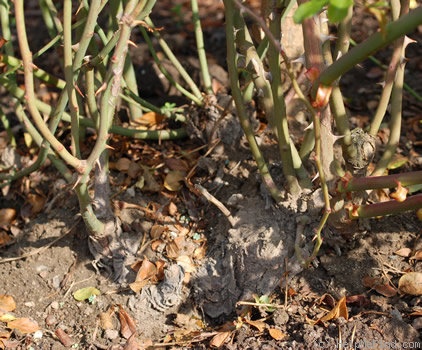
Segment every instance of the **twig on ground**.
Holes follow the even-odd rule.
[[[205,188],[198,184],[194,184],[194,188],[200,192],[202,196],[203,196],[210,202],[216,206],[226,217],[230,223],[233,228],[237,223],[236,219],[232,216],[230,211],[225,207],[223,203],[222,203],[205,189]]]

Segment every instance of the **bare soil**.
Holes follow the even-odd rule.
[[[311,250],[314,229],[318,226],[322,209],[317,190],[293,198],[286,194],[284,202],[276,206],[262,187],[256,167],[233,112],[228,115],[216,131],[222,142],[210,153],[196,152],[189,166],[198,165],[191,181],[202,186],[230,210],[230,220],[211,202],[185,185],[177,192],[140,190],[127,174],[114,170],[110,174],[116,213],[124,224],[126,245],[133,250],[127,264],[148,260],[152,262],[164,261],[166,272],[155,285],[149,284],[138,294],[128,287],[137,274],[132,269],[125,284],[116,284],[105,270],[95,268],[87,243],[87,234],[78,213],[77,199],[69,187],[60,187],[60,180],[53,167],[44,167],[28,179],[17,182],[1,200],[1,208],[14,207],[21,214],[9,233],[14,240],[0,248],[0,294],[12,295],[17,304],[14,314],[18,317],[29,317],[36,321],[42,331],[42,336],[25,335],[16,331],[9,340],[7,349],[134,349],[138,348],[207,349],[218,344],[223,349],[383,349],[421,348],[422,297],[396,294],[387,297],[385,290],[365,284],[365,277],[380,278],[394,290],[403,272],[422,271],[421,262],[394,254],[400,249],[409,247],[412,252],[422,249],[421,226],[414,212],[362,222],[345,233],[328,226],[324,231],[324,243],[318,257],[306,270],[297,261],[294,246],[299,238],[305,241],[303,252]],[[342,79],[352,124],[365,127],[372,115],[381,89],[375,83],[382,78],[373,62],[367,61]],[[124,156],[157,165],[156,156],[169,168],[166,158],[175,158],[204,144],[199,139],[165,142],[130,141],[115,136],[111,144],[117,151],[111,156],[114,163]],[[191,69],[193,77],[198,72],[187,4],[182,2],[181,18],[165,0],[154,12],[156,25],[162,25],[174,50]],[[212,73],[221,85],[221,101],[225,101],[228,88],[225,60],[223,13],[218,1],[201,1],[201,15],[208,19],[204,26]],[[137,66],[142,96],[154,102],[184,101],[155,72],[152,62],[144,53],[146,47],[141,44],[132,53]],[[421,104],[405,91],[403,138],[398,152],[409,159],[406,170],[421,168],[421,129],[413,128],[422,115]],[[406,82],[421,95],[421,45],[409,46]],[[28,213],[27,200],[17,194],[28,182],[35,182],[47,199],[43,210],[32,216]],[[258,135],[275,178],[282,184],[283,180],[277,148],[271,136],[262,131]],[[363,13],[354,24],[354,39],[359,42],[375,24],[370,16]],[[90,301],[76,301],[72,293],[84,287],[95,287],[102,293]],[[323,318],[342,298],[346,296],[348,317]],[[122,309],[134,323],[137,331],[135,345],[122,329]],[[208,111],[186,108],[196,122],[207,116]],[[266,294],[273,307],[247,304]],[[166,238],[153,236],[154,224],[165,228]],[[110,312],[112,325],[106,330],[101,317]],[[377,57],[387,64],[391,50],[387,49]],[[166,174],[159,172],[154,175],[160,184]],[[421,31],[411,36],[421,42]],[[301,125],[292,114],[291,125]],[[184,266],[179,279],[178,265]],[[175,252],[173,242],[180,237]],[[70,337],[65,339],[58,328]]]

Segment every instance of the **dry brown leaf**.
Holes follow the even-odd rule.
[[[185,272],[188,273],[192,273],[196,271],[195,265],[194,264],[191,258],[187,255],[181,255],[176,258],[177,263],[181,266],[182,266]]]
[[[13,243],[14,241],[6,231],[0,230],[0,248],[7,246]]]
[[[168,206],[168,211],[169,215],[174,216],[178,213],[178,209],[176,204],[172,202],[170,202]]]
[[[168,171],[170,172],[166,175],[164,182],[164,186],[167,190],[177,192],[175,191],[179,191],[182,187],[182,183],[181,182],[185,179],[186,173],[187,172],[176,170],[172,171]]]
[[[210,344],[211,347],[218,348],[222,346],[228,339],[230,336],[232,332],[230,331],[225,331],[223,332],[219,332],[211,339]]]
[[[142,264],[137,272],[137,274],[134,282],[129,284],[130,288],[136,293],[139,293],[142,288],[157,274],[157,269],[155,264],[151,262],[146,258],[142,261]]]
[[[414,255],[410,257],[410,260],[415,260],[419,261],[422,260],[422,250],[417,250],[414,254]]]
[[[141,165],[143,169],[142,181],[141,181],[141,179],[137,182],[136,186],[142,190],[148,192],[157,192],[161,191],[161,187],[159,183],[156,180],[148,167]],[[142,187],[139,183],[141,182],[142,182]]]
[[[157,241],[153,241],[151,244],[151,248],[153,251],[157,251],[162,244],[163,244],[165,243],[161,240],[155,240]]]
[[[337,303],[335,298],[331,295],[327,293],[325,293],[319,298],[318,302],[319,306],[320,304],[324,304],[331,308],[334,308],[336,304]]]
[[[399,280],[398,287],[400,292],[404,294],[414,295],[417,296],[422,295],[422,273],[420,272],[409,272],[411,273],[404,274]]]
[[[118,313],[121,326],[121,332],[122,336],[126,339],[129,339],[132,335],[136,333],[136,325],[132,318],[129,315],[123,308],[120,304]]]
[[[4,311],[7,312],[12,311],[16,309],[16,304],[13,297],[11,295],[1,294],[0,297],[0,311]]]
[[[421,310],[417,310],[409,314],[409,316],[415,316],[417,317],[422,316],[422,308]]]
[[[169,158],[165,160],[166,167],[167,166],[171,171],[175,171],[186,172],[189,170],[189,166],[187,162],[186,161],[182,159],[173,158]]]
[[[409,248],[402,248],[398,250],[393,253],[395,254],[402,257],[409,257],[411,254],[411,249]]]
[[[193,254],[193,258],[200,260],[204,259],[204,258],[206,255],[206,246],[204,245],[201,246],[195,249]]]
[[[166,262],[162,260],[157,260],[155,264],[157,269],[157,272],[153,279],[154,282],[156,282],[160,281],[164,279],[164,269],[166,265]]]
[[[397,294],[397,292],[395,288],[391,286],[387,281],[387,283],[383,281],[383,279],[379,277],[375,277],[365,276],[362,280],[363,285],[366,287],[373,289],[380,294],[387,297],[391,297]]]
[[[398,185],[395,192],[390,194],[390,197],[398,201],[398,202],[402,202],[406,200],[408,192],[408,189],[402,186],[400,182],[398,182]]]
[[[362,278],[362,282],[363,286],[370,288],[373,288],[376,284],[380,284],[381,283],[381,279],[377,277],[366,276]]]
[[[55,332],[55,334],[58,338],[61,343],[66,347],[71,347],[75,342],[72,338],[72,337],[67,334],[63,329],[59,328],[57,328]]]
[[[18,330],[22,333],[26,334],[35,332],[40,329],[36,321],[32,320],[28,318],[17,318],[7,323],[7,328],[12,329]]]
[[[337,303],[331,311],[320,319],[322,321],[327,321],[339,318],[339,317],[343,317],[344,319],[348,320],[348,312],[346,304],[346,298],[344,295]]]
[[[105,330],[108,329],[114,329],[114,327],[112,319],[115,311],[114,312],[114,307],[110,307],[106,312],[101,312],[99,316],[100,322],[100,327]]]
[[[217,94],[225,89],[224,85],[220,83],[217,79],[213,78],[212,81],[212,89],[215,95],[217,95]]]
[[[0,349],[5,349],[6,345],[5,346],[5,342],[6,344],[11,335],[11,332],[9,332],[5,330],[0,330]]]
[[[130,165],[132,162],[130,159],[123,157],[116,162],[114,166],[115,168],[116,169],[121,172],[127,172],[129,169]]]
[[[166,117],[164,115],[154,112],[149,112],[143,114],[143,115],[139,117],[134,119],[134,122],[144,126],[151,127],[161,123]]]
[[[133,179],[135,179],[139,177],[142,172],[142,167],[137,163],[132,161],[129,166],[129,167],[127,171],[129,177]]]
[[[140,346],[139,342],[137,338],[137,334],[135,333],[133,333],[129,338],[123,348],[123,350],[137,350],[141,349]]]
[[[269,330],[268,330],[271,337],[276,340],[280,341],[286,338],[287,336],[287,334],[278,329],[274,328],[269,328]]]
[[[2,227],[6,228],[13,222],[16,217],[16,210],[12,208],[2,208],[4,209],[0,209],[0,227]]]
[[[258,320],[251,320],[245,319],[244,321],[248,324],[256,328],[259,332],[263,332],[267,327],[267,324],[265,322]]]
[[[163,233],[169,229],[165,226],[157,224],[156,224],[152,226],[150,231],[150,235],[152,239],[156,239],[160,238]]]
[[[171,259],[175,259],[179,256],[180,252],[180,248],[179,247],[175,241],[170,241],[166,246],[166,253],[167,257]]]
[[[366,305],[370,304],[370,301],[365,295],[361,294],[359,295],[347,296],[346,299],[346,303],[348,304],[352,304],[362,307]]]
[[[43,211],[46,202],[46,198],[43,196],[38,194],[32,193],[31,193],[27,195],[26,199],[26,203],[28,203],[31,207],[30,217],[31,216],[33,216]]]
[[[397,290],[388,283],[384,283],[386,284],[375,285],[373,289],[380,294],[386,297],[391,297],[396,295],[397,294]]]

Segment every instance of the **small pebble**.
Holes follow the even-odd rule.
[[[57,319],[54,315],[50,314],[45,318],[45,321],[46,325],[51,326],[56,324],[57,323]]]
[[[59,303],[57,301],[53,301],[50,305],[52,309],[57,310],[59,309]]]
[[[119,335],[119,331],[117,330],[112,329],[108,329],[104,331],[104,337],[109,340],[113,340],[117,338]]]
[[[57,275],[55,275],[52,279],[52,285],[54,289],[58,289],[60,288],[61,278]]]
[[[27,307],[34,307],[35,305],[36,304],[32,301],[30,302],[26,302],[23,304]]]

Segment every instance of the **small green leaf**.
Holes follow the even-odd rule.
[[[73,293],[73,297],[78,301],[82,301],[92,299],[93,296],[96,296],[101,294],[101,292],[97,289],[94,287],[86,287],[76,291]]]
[[[353,0],[329,0],[328,13],[327,13],[329,21],[333,23],[339,22],[344,19],[347,15],[349,7],[353,5]]]
[[[311,17],[315,15],[321,11],[323,7],[327,4],[329,0],[311,0],[311,1],[301,4],[295,12],[293,18],[296,24],[297,23],[302,23],[304,19]]]
[[[270,304],[271,302],[271,301],[268,295],[262,295],[259,299],[259,303],[266,304]]]

